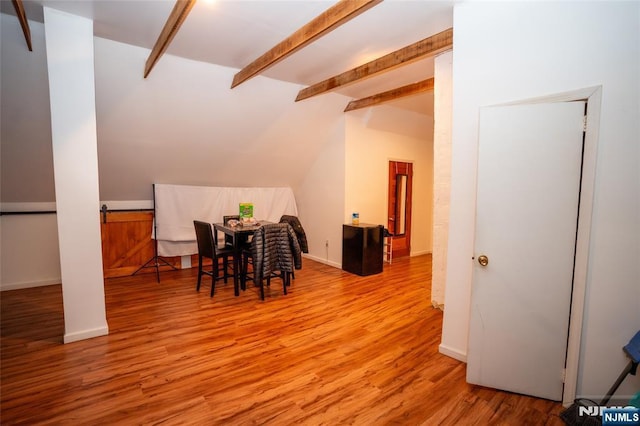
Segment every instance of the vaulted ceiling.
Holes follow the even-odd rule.
[[[434,1],[422,0],[389,0],[369,2],[362,0],[363,9],[270,67],[262,71],[261,75],[310,87],[358,67],[367,76],[370,66],[362,66],[386,55],[392,60],[398,54],[388,55],[452,28],[453,5],[457,0]],[[313,1],[299,0],[277,1],[199,0],[192,7],[167,48],[166,53],[195,60],[242,69],[335,5],[336,1]],[[29,20],[43,22],[42,5],[94,20],[94,36],[147,48],[152,50],[174,8],[175,0],[86,0],[82,1],[42,0],[22,0],[24,11]],[[387,101],[397,96],[398,90],[416,90],[409,96],[405,96],[389,101],[394,106],[432,115],[433,55],[426,55],[409,61],[400,60],[392,68],[333,90],[357,101]],[[12,2],[1,1],[1,13],[17,14]],[[154,66],[162,67],[161,57]],[[252,85],[249,78],[242,85]],[[147,78],[153,78],[152,70]]]

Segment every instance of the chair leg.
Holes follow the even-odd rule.
[[[283,277],[283,291],[284,295],[287,295],[287,286],[289,285],[290,273],[291,272],[282,271]]]
[[[228,282],[228,256],[224,256],[223,261],[223,280],[225,284]]]
[[[239,278],[240,278],[241,287],[243,291],[246,290],[246,281],[248,269],[248,256],[246,255],[245,254],[243,259],[242,255],[243,257],[242,253],[240,256],[242,268],[241,271],[242,271]]]
[[[211,290],[210,293],[210,297],[213,297],[215,289],[215,285],[216,279],[212,274]]]
[[[212,259],[212,277],[211,286],[210,297],[213,297],[215,289],[215,284],[218,277],[219,271],[218,259],[216,258],[217,259]]]
[[[200,290],[202,273],[202,258],[203,257],[199,256],[198,261],[198,272],[197,285],[196,290],[198,291]]]
[[[241,252],[240,254],[236,254],[232,255],[232,265],[235,265],[235,261],[236,257],[234,256],[238,256],[237,260],[238,267],[237,272],[234,268],[233,273],[235,275],[237,274],[239,280],[242,285],[242,278],[241,280],[242,275],[241,275],[244,270],[244,264],[243,255]]]
[[[260,292],[261,300],[265,301],[264,288],[263,281],[261,278],[260,282],[259,287],[260,285]]]

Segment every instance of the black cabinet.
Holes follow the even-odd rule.
[[[342,270],[364,276],[375,274],[382,272],[383,266],[383,225],[360,224],[358,225],[343,225]]]

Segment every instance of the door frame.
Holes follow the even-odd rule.
[[[413,176],[414,161],[388,159],[388,180],[387,203],[387,226],[392,235],[392,257],[403,257],[411,255],[412,210]],[[405,203],[405,233],[396,235],[398,219],[396,213],[397,200],[396,193],[396,179],[398,175],[407,175],[407,181]],[[397,169],[399,164],[402,169]],[[395,243],[399,240],[399,244]]]
[[[572,404],[576,397],[581,340],[587,282],[587,278],[595,183],[596,163],[601,110],[602,86],[595,86],[542,97],[495,105],[500,106],[557,102],[585,101],[587,105],[587,115],[583,149],[583,158],[576,243],[573,286],[571,296],[571,305],[567,343],[567,350],[562,404],[566,407]]]

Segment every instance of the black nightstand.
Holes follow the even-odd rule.
[[[380,273],[383,269],[383,247],[384,239],[383,235],[384,227],[380,225],[369,224],[349,225],[344,224],[343,229],[342,270],[364,276]]]

